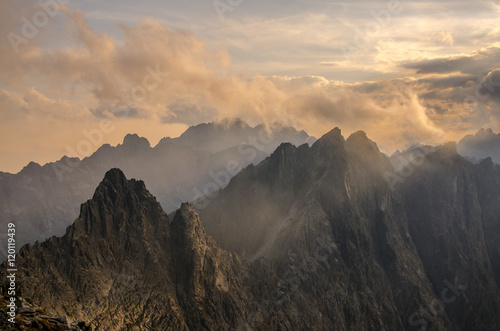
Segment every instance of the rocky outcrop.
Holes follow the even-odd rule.
[[[246,270],[239,258],[222,250],[206,235],[198,218],[189,204],[183,204],[170,225],[168,217],[154,197],[147,191],[143,181],[127,180],[120,170],[112,169],[106,175],[91,200],[82,205],[80,216],[61,238],[53,237],[43,243],[24,246],[17,257],[18,281],[22,295],[56,313],[72,319],[85,321],[93,329],[126,329],[131,327],[180,330],[223,327],[227,329],[236,327],[238,320],[242,318],[246,300],[239,275]]]
[[[50,312],[46,312],[43,308],[34,306],[21,297],[18,299],[17,314],[13,323],[9,321],[10,316],[6,313],[8,304],[10,303],[8,294],[2,292],[2,296],[0,299],[0,330],[36,330],[59,331],[63,330],[74,331],[87,331],[91,329],[82,321],[69,321],[66,316],[58,316],[54,315]]]

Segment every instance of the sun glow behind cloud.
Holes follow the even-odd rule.
[[[126,133],[137,132],[154,142],[165,136],[176,136],[190,125],[228,117],[239,117],[251,123],[283,121],[318,136],[336,126],[342,127],[345,134],[362,129],[388,153],[417,141],[436,143],[459,138],[486,125],[500,131],[497,89],[478,95],[478,88],[488,74],[500,66],[498,3],[478,2],[474,5],[456,1],[402,3],[402,10],[386,19],[365,42],[357,46],[354,37],[379,19],[388,4],[384,2],[355,2],[334,5],[321,1],[304,9],[304,3],[294,2],[282,12],[275,4],[262,7],[244,2],[220,21],[215,11],[208,15],[198,9],[191,11],[176,4],[174,10],[166,10],[171,4],[152,1],[153,11],[137,10],[137,3],[126,1],[120,13],[114,15],[109,5],[96,9],[97,3],[69,3],[58,8],[57,13],[33,36],[18,44],[19,52],[14,51],[10,38],[1,38],[0,118],[2,146],[0,170],[17,171],[29,161],[47,162],[72,152],[88,131],[98,128],[102,121],[110,121],[115,129],[103,136],[103,142],[118,144]],[[42,10],[35,1],[19,3],[9,0],[1,3],[0,34],[6,36],[13,31],[22,37],[23,17],[31,18]],[[355,46],[347,59],[342,45]]]

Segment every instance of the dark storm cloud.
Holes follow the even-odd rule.
[[[489,103],[492,101],[500,101],[500,69],[494,69],[484,75],[480,75],[474,76],[470,75],[464,76],[455,76],[440,78],[426,78],[418,80],[413,85],[419,92],[419,97],[423,100],[438,100],[450,102],[463,103],[468,99],[473,98],[479,103]]]
[[[500,48],[494,47],[488,47],[470,55],[451,56],[434,59],[424,60],[417,62],[410,62],[402,65],[403,68],[416,70],[416,74],[443,74],[457,72],[465,74],[484,75],[493,69],[500,67]]]
[[[500,103],[500,69],[495,69],[489,73],[481,82],[480,86],[478,90],[479,97],[487,100],[489,99]]]

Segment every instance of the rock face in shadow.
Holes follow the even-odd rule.
[[[429,155],[413,176],[406,181],[401,189],[404,194],[403,202],[408,216],[409,230],[425,269],[427,276],[433,285],[434,289],[444,303],[444,308],[454,326],[464,329],[486,329],[499,323],[499,305],[500,293],[494,267],[498,268],[500,242],[496,240],[500,233],[497,213],[496,220],[492,213],[498,212],[498,200],[494,203],[490,200],[498,197],[500,182],[496,181],[500,173],[491,163],[474,166],[457,154],[455,145],[450,143],[436,152]],[[485,170],[490,172],[492,182],[488,184],[484,180]],[[451,294],[451,288],[456,292]]]
[[[320,138],[312,147],[304,145],[297,148],[284,143],[267,159],[257,166],[249,166],[234,178],[200,213],[208,233],[224,248],[250,260],[265,257],[286,268],[313,254],[315,238],[326,238],[335,244],[324,270],[315,271],[314,276],[324,286],[338,285],[332,290],[337,301],[345,294],[346,308],[337,318],[345,322],[349,317],[371,314],[381,328],[389,328],[386,321],[397,321],[390,327],[412,329],[426,328],[437,329],[475,328],[491,329],[500,325],[499,312],[500,296],[498,284],[499,222],[498,197],[500,190],[499,169],[489,161],[474,166],[458,155],[452,143],[422,157],[419,164],[393,191],[383,175],[395,169],[363,132],[356,132],[345,141],[337,128]],[[338,311],[327,298],[328,292],[323,289],[308,288],[314,295],[303,301],[314,302],[320,298],[326,302],[316,309],[328,317]],[[359,323],[359,327],[370,327]]]
[[[237,257],[222,250],[206,235],[197,216],[190,205],[184,203],[171,223],[157,201],[146,189],[143,181],[127,180],[121,170],[113,169],[108,172],[91,200],[82,205],[80,216],[61,238],[53,237],[42,243],[23,247],[18,255],[18,282],[22,295],[39,305],[70,318],[84,321],[95,329],[126,329],[131,327],[180,330],[223,327],[227,329],[236,327],[243,310],[245,294],[240,291],[237,277],[244,269]]]
[[[201,210],[194,209],[200,202],[182,204],[171,221],[142,181],[128,180],[119,169],[108,171],[91,200],[82,205],[80,216],[61,238],[54,237],[40,244],[25,246],[18,255],[19,282],[23,297],[70,319],[82,321],[94,329],[229,330],[459,330],[467,329],[496,330],[500,328],[500,298],[498,276],[500,244],[499,202],[500,198],[500,170],[489,158],[475,166],[459,156],[453,144],[448,144],[422,158],[420,163],[394,186],[388,184],[386,174],[395,171],[390,162],[364,132],[356,132],[345,141],[339,129],[334,129],[310,146],[281,144],[273,154],[258,165],[245,168]],[[5,280],[3,267],[0,276]]]
[[[500,286],[500,192],[498,189],[500,186],[500,166],[493,163],[491,158],[487,158],[476,166],[477,171],[476,173],[478,193],[479,202],[481,207],[484,233],[491,264],[492,271],[498,286]]]

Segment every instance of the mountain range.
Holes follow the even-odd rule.
[[[235,175],[249,164],[257,165],[274,151],[282,142],[289,142],[298,147],[305,143],[312,144],[316,139],[292,127],[276,123],[252,127],[238,119],[225,119],[218,122],[204,123],[189,128],[178,138],[164,138],[153,148],[147,139],[129,133],[116,148],[106,143],[90,156],[81,160],[65,156],[59,160],[42,166],[32,161],[17,174],[0,172],[0,226],[6,226],[8,221],[19,225],[19,243],[24,244],[46,239],[53,235],[62,235],[71,221],[77,217],[79,204],[90,196],[107,170],[114,167],[120,168],[132,177],[143,179],[168,214],[174,212],[182,202],[192,201],[205,196],[196,207],[200,207]],[[474,163],[490,156],[496,164],[500,163],[498,134],[483,129],[474,135],[464,137],[457,145],[458,153]],[[397,151],[389,159],[397,172],[406,172],[412,167],[411,160],[421,158],[440,146],[424,146],[416,144],[402,152]],[[0,261],[5,258],[5,251],[0,248]]]
[[[38,305],[91,329],[220,330],[402,330],[498,330],[500,326],[500,169],[489,157],[474,165],[459,155],[455,144],[449,143],[427,153],[406,173],[396,172],[390,161],[361,130],[345,139],[337,127],[311,145],[283,143],[263,162],[247,165],[215,194],[194,199],[193,204],[183,203],[171,219],[142,180],[127,179],[122,171],[115,168],[107,172],[90,200],[81,206],[79,216],[62,237],[53,237],[43,242],[24,246],[17,257],[22,297],[34,305]],[[5,268],[0,268],[0,278],[5,279]]]
[[[205,123],[190,128],[178,138],[164,138],[153,148],[147,139],[134,134],[127,135],[121,144],[115,147],[105,144],[89,157],[83,159],[64,157],[58,161],[41,166],[32,162],[16,174],[0,173],[0,227],[5,228],[10,221],[18,226],[18,239],[19,244],[31,243],[64,233],[66,228],[78,215],[79,205],[91,196],[95,188],[108,170],[115,167],[120,168],[133,178],[140,178],[145,182],[167,212],[174,212],[182,202],[191,201],[201,196],[212,193],[229,182],[229,179],[246,166],[253,163],[257,164],[270,154],[281,142],[290,142],[297,145],[316,140],[302,131],[297,131],[291,127],[275,123],[268,126],[261,125],[252,127],[240,120],[225,120],[219,122]],[[5,252],[0,248],[0,260],[5,259]]]

